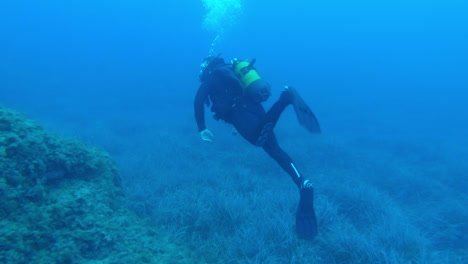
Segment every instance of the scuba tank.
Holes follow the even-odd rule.
[[[233,70],[240,80],[243,86],[243,95],[249,97],[256,102],[263,102],[267,100],[271,94],[271,86],[263,79],[260,76],[256,70],[253,65],[256,61],[256,58],[251,61],[233,59],[232,64]]]

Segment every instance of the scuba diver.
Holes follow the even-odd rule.
[[[255,59],[251,61],[233,59],[230,64],[218,55],[205,58],[199,78],[201,84],[196,94],[194,104],[195,118],[202,140],[211,142],[214,136],[210,130],[205,126],[204,105],[210,106],[216,120],[221,120],[233,125],[240,135],[252,144],[261,148],[284,169],[290,176],[299,189],[300,197],[296,217],[296,231],[299,238],[308,240],[312,240],[318,233],[313,201],[314,192],[312,182],[301,174],[290,157],[279,145],[273,130],[281,114],[288,105],[293,105],[300,124],[313,133],[320,133],[320,128],[318,122],[313,113],[294,88],[286,86],[280,97],[269,110],[265,111],[262,102],[266,101],[271,94],[269,84],[261,78],[254,67]]]

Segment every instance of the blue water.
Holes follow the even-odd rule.
[[[244,1],[243,12],[234,26],[228,29],[216,50],[228,57],[257,58],[261,72],[274,86],[275,92],[279,92],[283,84],[289,84],[309,93],[326,130],[344,129],[358,133],[365,125],[381,132],[386,131],[465,135],[467,130],[468,44],[468,20],[465,15],[468,9],[466,1],[451,0],[447,1],[353,1],[296,1],[292,3],[280,1]],[[172,103],[182,108],[187,105],[178,103],[191,98],[198,84],[196,78],[200,61],[207,53],[214,34],[201,27],[205,11],[200,1],[166,1],[162,4],[156,1],[66,1],[4,1],[0,10],[1,33],[0,46],[2,103],[32,112],[41,112],[45,115],[52,115],[56,108],[78,109],[106,107],[104,115],[119,114],[119,106],[140,104],[144,98],[157,97],[166,93],[175,93],[181,96]],[[152,117],[159,111],[147,111]]]
[[[132,150],[120,146],[130,146],[135,142],[151,142],[150,130],[192,139],[186,144],[201,148],[193,115],[193,99],[199,84],[197,78],[201,61],[208,53],[217,34],[222,36],[213,49],[227,58],[257,58],[257,70],[273,85],[273,95],[267,105],[277,98],[284,85],[294,85],[309,103],[320,121],[325,138],[331,136],[353,140],[368,138],[386,139],[382,146],[369,139],[364,145],[372,146],[371,151],[380,150],[405,159],[409,156],[420,157],[425,150],[445,148],[438,155],[443,156],[447,167],[457,164],[445,177],[447,186],[458,186],[462,201],[466,201],[465,179],[468,141],[468,1],[459,0],[405,1],[401,0],[357,1],[334,0],[328,1],[242,1],[242,12],[224,32],[207,31],[202,25],[206,12],[201,1],[116,1],[102,0],[68,1],[48,0],[38,1],[4,0],[0,6],[0,104],[21,111],[52,130],[102,146],[112,153],[124,169],[123,177],[130,177],[132,169],[127,159]],[[290,110],[278,125],[278,135],[307,138]],[[222,143],[243,144],[226,136],[229,130],[215,122],[206,114],[208,125],[218,128],[217,135]],[[412,142],[421,152],[410,152],[415,149],[395,146],[401,142]],[[132,162],[148,156],[140,151],[132,156]],[[460,248],[460,243],[466,243],[466,233],[461,240],[446,247]],[[290,152],[301,152],[300,145],[294,145]],[[343,146],[352,154],[355,144]],[[418,169],[426,167],[421,158]],[[315,170],[303,163],[305,170]],[[173,153],[183,153],[186,147]],[[392,144],[392,152],[386,148]]]

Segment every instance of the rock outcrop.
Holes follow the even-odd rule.
[[[190,263],[201,262],[194,259],[190,252],[182,246],[168,242],[167,237],[161,234],[158,229],[122,206],[124,197],[119,181],[119,176],[114,162],[106,152],[86,145],[76,140],[63,138],[46,131],[39,125],[14,111],[0,107],[0,263]]]

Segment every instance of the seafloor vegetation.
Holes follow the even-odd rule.
[[[200,262],[185,247],[169,242],[170,238],[146,220],[137,216],[123,205],[123,194],[118,173],[114,163],[106,152],[83,144],[75,140],[62,138],[46,131],[40,126],[14,111],[0,107],[0,263],[184,263]]]
[[[304,174],[312,177],[316,187],[316,207],[320,231],[318,238],[312,242],[298,240],[294,233],[294,217],[299,195],[291,180],[261,149],[252,147],[241,138],[231,136],[229,127],[210,123],[217,137],[211,145],[200,141],[192,123],[153,128],[143,125],[136,125],[129,131],[122,128],[120,135],[110,131],[100,131],[123,145],[116,148],[112,142],[103,143],[109,147],[114,146],[113,152],[121,165],[129,205],[142,215],[149,215],[172,236],[205,257],[209,263],[382,263],[390,264],[413,263],[467,263],[467,209],[466,177],[468,152],[460,146],[467,144],[448,137],[432,138],[419,135],[415,138],[378,135],[355,136],[351,135],[332,136],[326,134],[316,137],[301,132],[297,124],[295,132],[278,127],[278,137],[282,145],[291,155]]]
[[[314,180],[316,188],[316,207],[320,231],[318,238],[311,242],[298,240],[294,233],[294,215],[297,205],[298,193],[288,176],[260,149],[251,146],[239,137],[231,137],[229,127],[214,125],[216,140],[211,145],[200,141],[191,122],[174,124],[169,122],[156,127],[140,120],[121,120],[113,125],[88,122],[78,135],[85,141],[100,145],[109,151],[119,166],[120,178],[110,157],[102,151],[46,132],[39,126],[16,113],[2,108],[0,112],[0,263],[201,263],[200,256],[206,263],[341,263],[345,264],[372,263],[398,264],[467,263],[467,206],[466,179],[468,152],[462,146],[467,144],[449,138],[433,139],[421,135],[416,138],[376,135],[356,136],[350,135],[313,137],[300,131],[289,132],[278,127],[278,138],[303,172]],[[125,208],[131,208],[140,218],[128,212]]]

